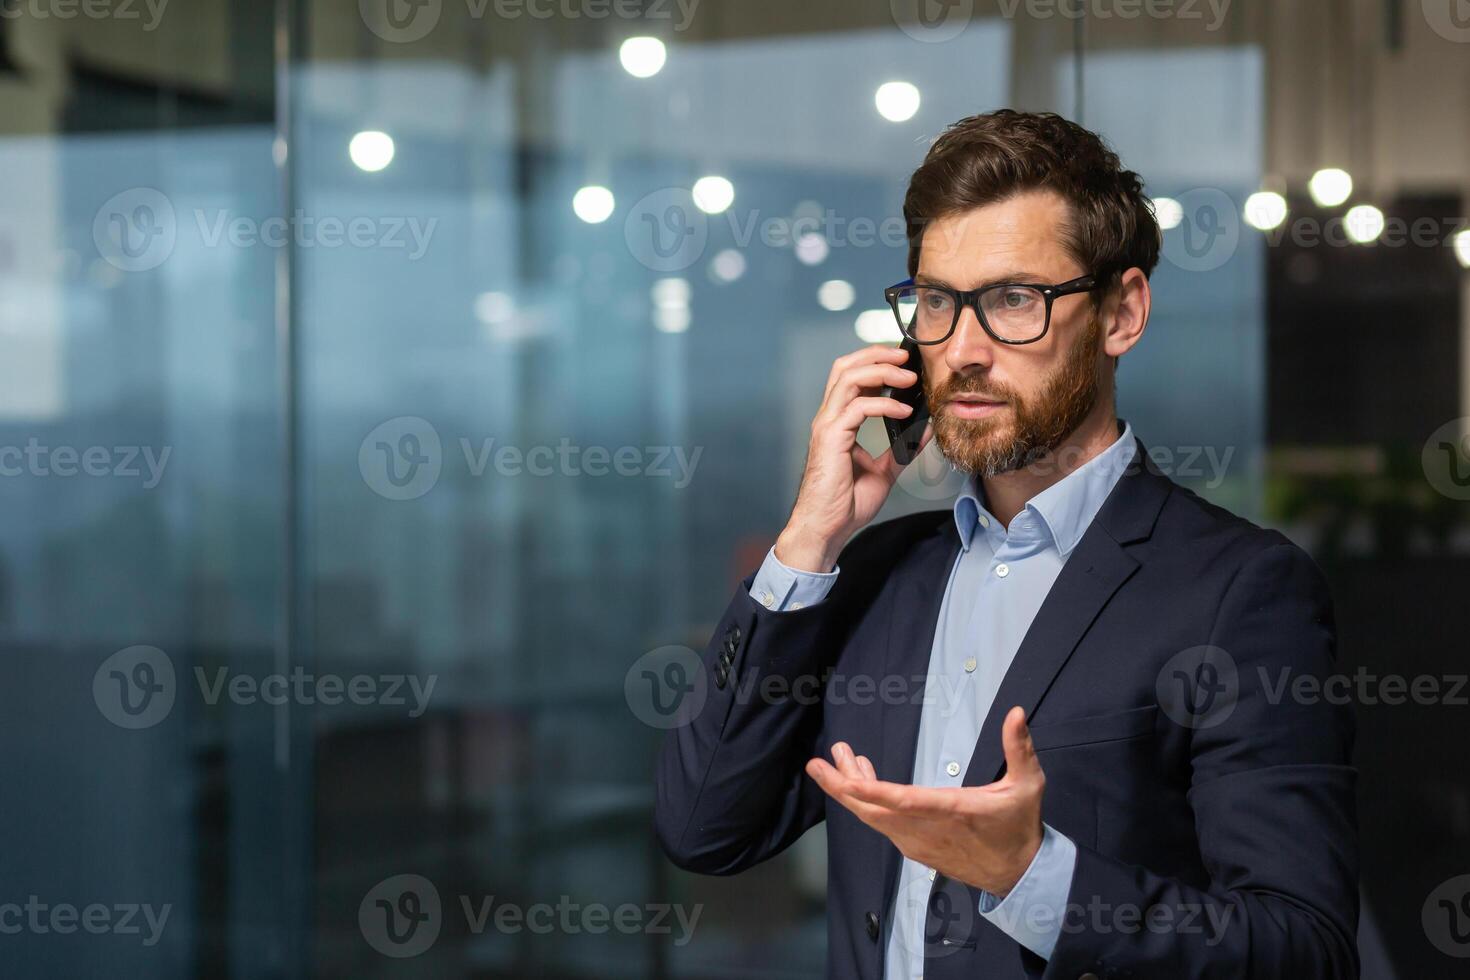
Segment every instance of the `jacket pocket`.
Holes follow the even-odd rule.
[[[1117,713],[1034,724],[1030,729],[1034,747],[1039,752],[1047,750],[1134,738],[1154,733],[1158,710],[1157,705],[1148,705]]]

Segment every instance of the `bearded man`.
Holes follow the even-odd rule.
[[[933,144],[905,196],[910,278],[886,291],[909,349],[872,345],[833,363],[792,515],[759,570],[739,586],[701,660],[709,696],[668,735],[659,763],[655,826],[666,853],[682,869],[731,875],[779,853],[820,820],[827,822],[830,978],[1356,977],[1357,867],[1351,715],[1327,699],[1293,699],[1297,677],[1325,680],[1334,667],[1332,603],[1318,569],[1298,547],[1170,482],[1116,411],[1115,364],[1144,336],[1161,233],[1141,182],[1096,135],[1055,115],[1000,111],[960,120]],[[870,525],[903,469],[888,452],[874,458],[856,440],[866,418],[908,419],[916,409],[891,394],[921,383],[939,451],[969,478],[952,507]]]

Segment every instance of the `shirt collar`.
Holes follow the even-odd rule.
[[[1059,553],[1065,558],[1074,549],[1135,454],[1136,448],[1131,425],[1124,421],[1122,432],[1113,444],[1083,465],[1029,500],[1024,509],[1035,514],[1050,535]],[[963,488],[954,505],[954,515],[962,547],[968,551],[977,527],[983,527],[984,533],[1005,538],[1006,531],[983,504],[983,489],[973,473],[966,477]]]

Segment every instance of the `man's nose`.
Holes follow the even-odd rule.
[[[995,351],[995,341],[985,331],[974,308],[967,304],[962,310],[954,331],[945,345],[944,360],[950,370],[956,374],[979,369],[988,369],[993,363]]]

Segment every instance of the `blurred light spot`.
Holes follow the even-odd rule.
[[[1258,230],[1269,231],[1280,226],[1287,216],[1288,208],[1286,200],[1281,194],[1271,191],[1258,191],[1248,197],[1243,208],[1243,217],[1247,224]]]
[[[871,309],[860,312],[855,321],[855,330],[860,339],[868,343],[899,342],[903,337],[894,318],[893,312],[888,309]]]
[[[1153,199],[1156,218],[1162,230],[1169,230],[1175,228],[1181,223],[1183,216],[1183,207],[1177,200],[1167,197],[1160,197]]]
[[[688,306],[661,306],[654,310],[653,321],[656,329],[665,333],[682,333],[688,330],[691,322],[691,314]]]
[[[574,196],[573,209],[578,218],[589,224],[598,224],[607,220],[612,214],[615,208],[615,197],[607,187],[591,185],[579,189]]]
[[[1454,252],[1460,265],[1465,268],[1470,268],[1470,229],[1465,229],[1456,233],[1452,239]]]
[[[657,280],[651,290],[651,297],[655,306],[662,308],[686,306],[690,303],[691,289],[689,282],[683,278],[673,277]]]
[[[799,261],[808,266],[814,266],[824,262],[830,253],[830,246],[823,235],[813,232],[801,234],[795,245],[795,254]]]
[[[513,299],[508,293],[492,291],[479,294],[475,301],[474,308],[476,318],[483,324],[489,326],[502,324],[511,319],[515,311]]]
[[[1385,218],[1381,210],[1371,204],[1361,204],[1349,209],[1345,216],[1345,228],[1348,238],[1357,244],[1366,244],[1377,240],[1384,230]]]
[[[707,176],[697,180],[692,189],[692,194],[696,204],[701,210],[709,214],[719,214],[728,209],[734,201],[735,191],[731,182],[722,176]]]
[[[825,309],[831,312],[841,312],[850,308],[856,300],[856,293],[852,284],[844,280],[830,280],[821,284],[817,293],[818,302]]]
[[[395,156],[396,148],[394,141],[388,134],[380,131],[364,131],[356,134],[349,143],[349,155],[355,165],[365,172],[380,172],[391,164]]]
[[[1316,172],[1308,182],[1309,193],[1316,204],[1321,207],[1332,207],[1345,202],[1352,193],[1353,183],[1351,176],[1344,170],[1337,168],[1325,168]]]
[[[622,67],[631,75],[638,78],[648,78],[657,74],[665,65],[667,54],[665,43],[656,38],[640,36],[630,38],[624,41],[620,48],[619,54]]]
[[[912,118],[918,111],[921,101],[920,93],[917,87],[907,82],[889,82],[880,86],[875,95],[875,104],[879,113],[886,119],[893,122],[903,122]]]
[[[744,275],[747,265],[745,258],[742,253],[735,249],[727,249],[718,253],[712,260],[710,264],[710,274],[716,281],[728,283],[736,281]]]

